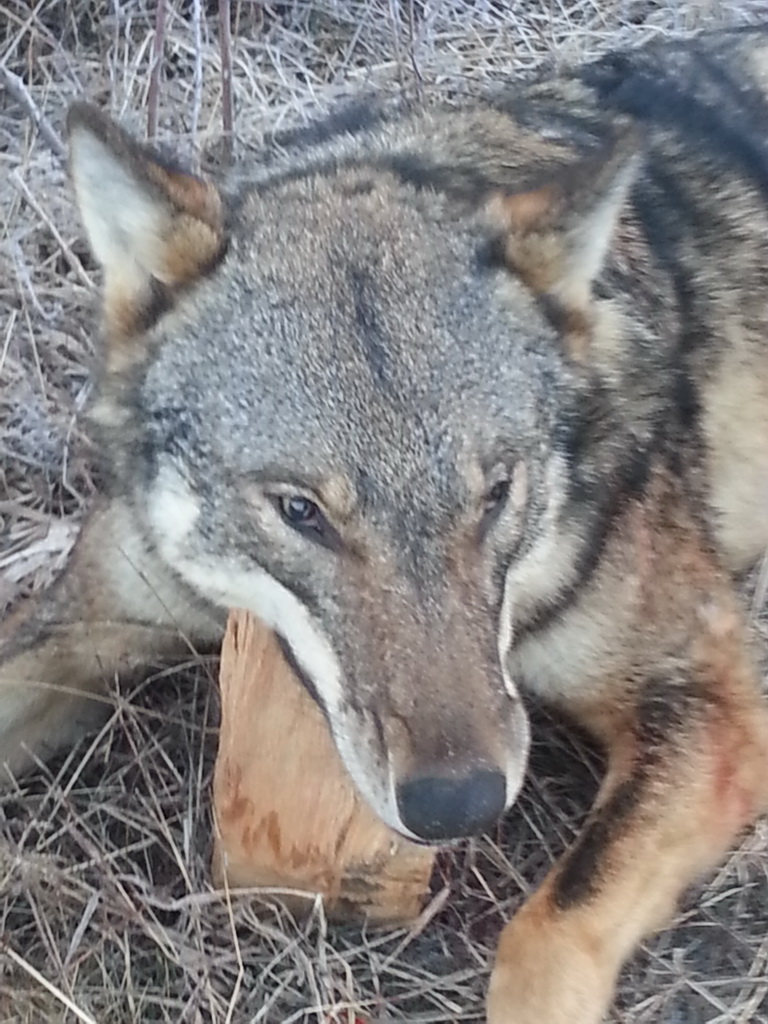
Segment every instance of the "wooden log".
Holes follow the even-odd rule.
[[[338,756],[323,715],[289,667],[273,634],[246,612],[232,612],[223,646],[220,679],[222,711],[218,754],[214,772],[213,797],[217,828],[213,866],[216,883],[237,887],[285,887],[323,896],[327,916],[343,921],[404,922],[417,916],[427,894],[434,852],[403,839],[381,822],[361,799]],[[311,909],[312,899],[288,899],[298,912]]]

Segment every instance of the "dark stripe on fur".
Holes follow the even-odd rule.
[[[674,759],[678,750],[684,758],[690,758],[691,736],[708,716],[713,702],[712,696],[702,684],[685,676],[676,676],[671,667],[668,675],[658,673],[650,677],[640,690],[635,710],[634,734],[638,752],[632,773],[614,792],[588,823],[572,850],[567,854],[554,888],[555,904],[562,911],[589,901],[598,891],[606,868],[600,863],[609,852],[611,845],[631,827],[631,818],[641,806],[648,788],[662,770],[674,774],[674,766],[665,767],[664,763]]]
[[[349,265],[346,274],[352,295],[355,317],[361,343],[360,348],[376,384],[387,393],[391,393],[394,386],[394,375],[392,371],[390,351],[391,347],[377,313],[376,306],[377,286],[370,273],[362,268]]]
[[[575,562],[572,582],[532,609],[525,620],[515,622],[515,642],[518,646],[531,634],[547,628],[570,607],[597,568],[614,523],[630,501],[642,495],[649,479],[651,463],[656,450],[653,445],[644,448],[636,439],[627,436],[613,409],[609,395],[598,381],[560,421],[558,447],[567,457],[570,467],[570,495],[565,520],[579,527],[584,538]],[[613,470],[605,471],[606,462]]]
[[[316,687],[311,679],[305,672],[298,661],[288,641],[281,634],[276,634],[279,646],[287,663],[313,701],[321,710],[326,720],[330,726],[330,721],[327,709]]]
[[[578,77],[615,109],[651,125],[672,128],[693,152],[709,153],[719,158],[730,168],[736,166],[768,196],[768,145],[763,134],[755,131],[755,125],[768,122],[768,107],[763,96],[744,82],[735,83],[725,68],[703,47],[689,48],[678,56],[667,49],[657,54],[655,48],[643,49],[608,56],[582,69]],[[709,95],[716,95],[717,107],[706,102]]]
[[[586,902],[595,896],[601,876],[601,861],[609,850],[613,842],[641,803],[644,786],[642,775],[635,775],[621,784],[586,826],[572,849],[566,855],[554,887],[554,900],[558,909],[565,911]]]

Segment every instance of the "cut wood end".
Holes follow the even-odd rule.
[[[223,645],[220,678],[222,709],[219,748],[214,775],[213,798],[217,829],[213,865],[215,883],[232,887],[276,887],[322,894],[329,917],[345,920],[364,918],[376,922],[404,922],[418,915],[427,892],[435,853],[401,838],[377,818],[359,796],[336,751],[322,713],[290,669],[273,634],[247,612],[232,611]],[[297,911],[310,909],[313,901],[297,898],[288,900]]]

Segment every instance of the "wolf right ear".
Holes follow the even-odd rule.
[[[505,262],[537,295],[550,301],[563,329],[564,340],[570,355],[577,359],[585,358],[589,343],[593,284],[603,265],[630,189],[637,175],[641,159],[641,134],[634,125],[619,125],[613,138],[592,155],[562,166],[548,180],[545,173],[541,187],[522,191],[496,190],[488,204],[488,214],[501,243]]]
[[[225,245],[224,206],[220,193],[212,183],[169,167],[95,107],[87,104],[74,104],[67,118],[70,148],[70,168],[77,200],[93,253],[104,269],[104,309],[107,338],[125,339],[140,332],[159,296],[169,297],[173,290],[196,280],[215,264]]]

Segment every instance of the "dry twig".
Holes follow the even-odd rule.
[[[8,93],[21,103],[49,148],[61,163],[66,162],[66,147],[58,134],[37,105],[31,93],[21,78],[9,70],[4,64],[0,62],[0,76],[3,80]]]

